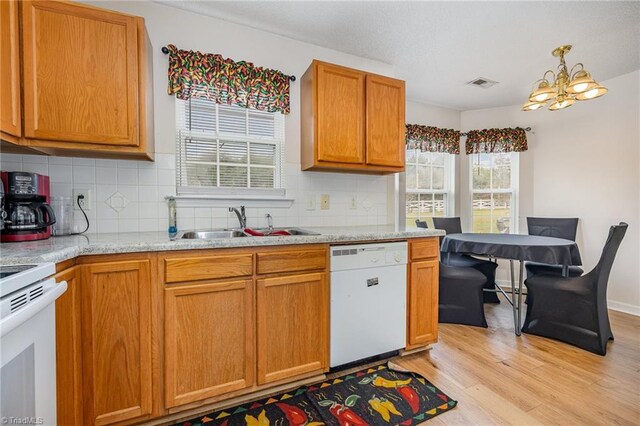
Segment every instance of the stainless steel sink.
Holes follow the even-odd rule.
[[[229,238],[248,237],[243,231],[237,230],[206,230],[204,231],[185,231],[180,237],[180,239],[210,239]]]
[[[270,232],[283,231],[288,232],[292,236],[306,236],[321,235],[321,234],[313,232],[303,229],[295,227],[281,227],[283,228],[274,227],[273,229],[265,228],[251,228],[252,230],[264,233],[267,237]]]
[[[179,239],[214,239],[229,238],[252,237],[241,230],[235,229],[212,229],[214,230],[188,231],[183,232]],[[281,231],[287,231],[292,236],[303,236],[320,235],[320,234],[299,228],[292,227],[290,228],[274,228],[270,230],[267,228],[251,228],[254,230],[265,234],[268,237],[270,232]]]

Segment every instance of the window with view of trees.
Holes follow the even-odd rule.
[[[432,217],[449,215],[452,183],[453,155],[439,152],[424,152],[418,149],[407,149],[406,154],[406,225],[414,228],[416,219],[427,222],[429,227],[433,227]]]
[[[485,233],[511,233],[516,232],[516,208],[515,200],[518,184],[517,173],[518,153],[482,153],[469,155],[472,204],[472,232]]]
[[[236,106],[219,104],[204,98],[191,98],[187,100],[176,99],[177,181],[177,194],[215,194],[241,191],[258,193],[266,191],[283,193],[284,115],[278,112],[269,112]]]

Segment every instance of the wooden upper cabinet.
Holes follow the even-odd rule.
[[[366,163],[370,165],[385,166],[404,168],[405,160],[405,81],[374,75],[367,75],[366,82]]]
[[[19,27],[18,2],[13,0],[0,1],[0,85],[1,92],[0,117],[0,130],[4,139],[14,142],[21,136],[21,114],[20,89]]]
[[[102,425],[140,418],[152,414],[152,396],[151,287],[151,262],[147,259],[96,263],[82,266],[82,321],[84,424]]]
[[[139,145],[137,128],[138,116],[138,47],[136,18],[116,13],[65,3],[42,1],[24,1],[23,5],[24,77],[25,136],[29,138],[133,146]]]
[[[1,0],[2,20],[2,135],[2,140],[21,148],[46,154],[149,159],[153,159],[153,115],[151,46],[142,18],[85,5],[64,1],[23,0],[19,2]]]
[[[312,375],[320,374],[328,368],[329,331],[329,291],[327,273],[313,273],[309,274],[257,279],[257,380],[259,385]]]
[[[255,355],[254,303],[253,280],[239,280],[169,287],[165,289],[165,403],[169,408],[250,387],[254,384]]]
[[[317,103],[316,128],[317,162],[329,162],[355,164],[363,164],[365,157],[364,153],[365,133],[364,111],[365,73],[354,70],[328,64],[318,63],[316,74],[317,81],[316,94]]]
[[[301,165],[303,170],[356,172],[365,173],[392,173],[404,170],[405,85],[402,81],[332,64],[314,60],[301,79]]]

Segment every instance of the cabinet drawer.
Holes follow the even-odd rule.
[[[165,283],[173,283],[200,280],[209,279],[232,278],[252,275],[253,269],[253,256],[250,252],[245,254],[213,255],[209,256],[176,258],[165,259]]]
[[[434,238],[422,239],[415,241],[411,241],[410,246],[410,256],[411,260],[423,259],[438,258],[439,254],[439,239],[436,237],[432,237]]]
[[[257,254],[257,274],[264,274],[305,271],[310,270],[323,270],[327,268],[327,249],[311,249],[307,250],[302,248],[298,250],[263,252]]]

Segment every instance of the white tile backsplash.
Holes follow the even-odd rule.
[[[157,153],[155,162],[59,157],[32,155],[0,154],[0,166],[3,171],[26,171],[50,175],[52,196],[72,196],[73,188],[93,190],[92,209],[86,212],[90,220],[90,233],[150,231],[166,231],[168,224],[168,211],[165,199],[166,195],[175,195],[175,154]],[[287,163],[285,167],[287,197],[295,200],[290,207],[279,206],[257,208],[247,207],[248,227],[266,227],[265,213],[271,213],[275,226],[330,226],[387,224],[387,185],[389,177],[351,174],[308,172],[302,172],[297,163]],[[237,216],[217,204],[218,207],[178,207],[178,229],[238,227]],[[116,193],[121,194],[127,201],[124,207],[114,209],[107,202]],[[85,221],[80,211],[76,211],[74,219],[76,231],[84,229]],[[320,194],[330,194],[330,210],[320,210]],[[316,210],[307,210],[306,202],[308,196],[316,198]],[[356,209],[349,208],[352,195],[356,195],[358,204]],[[239,201],[230,201],[228,205],[241,205]]]

